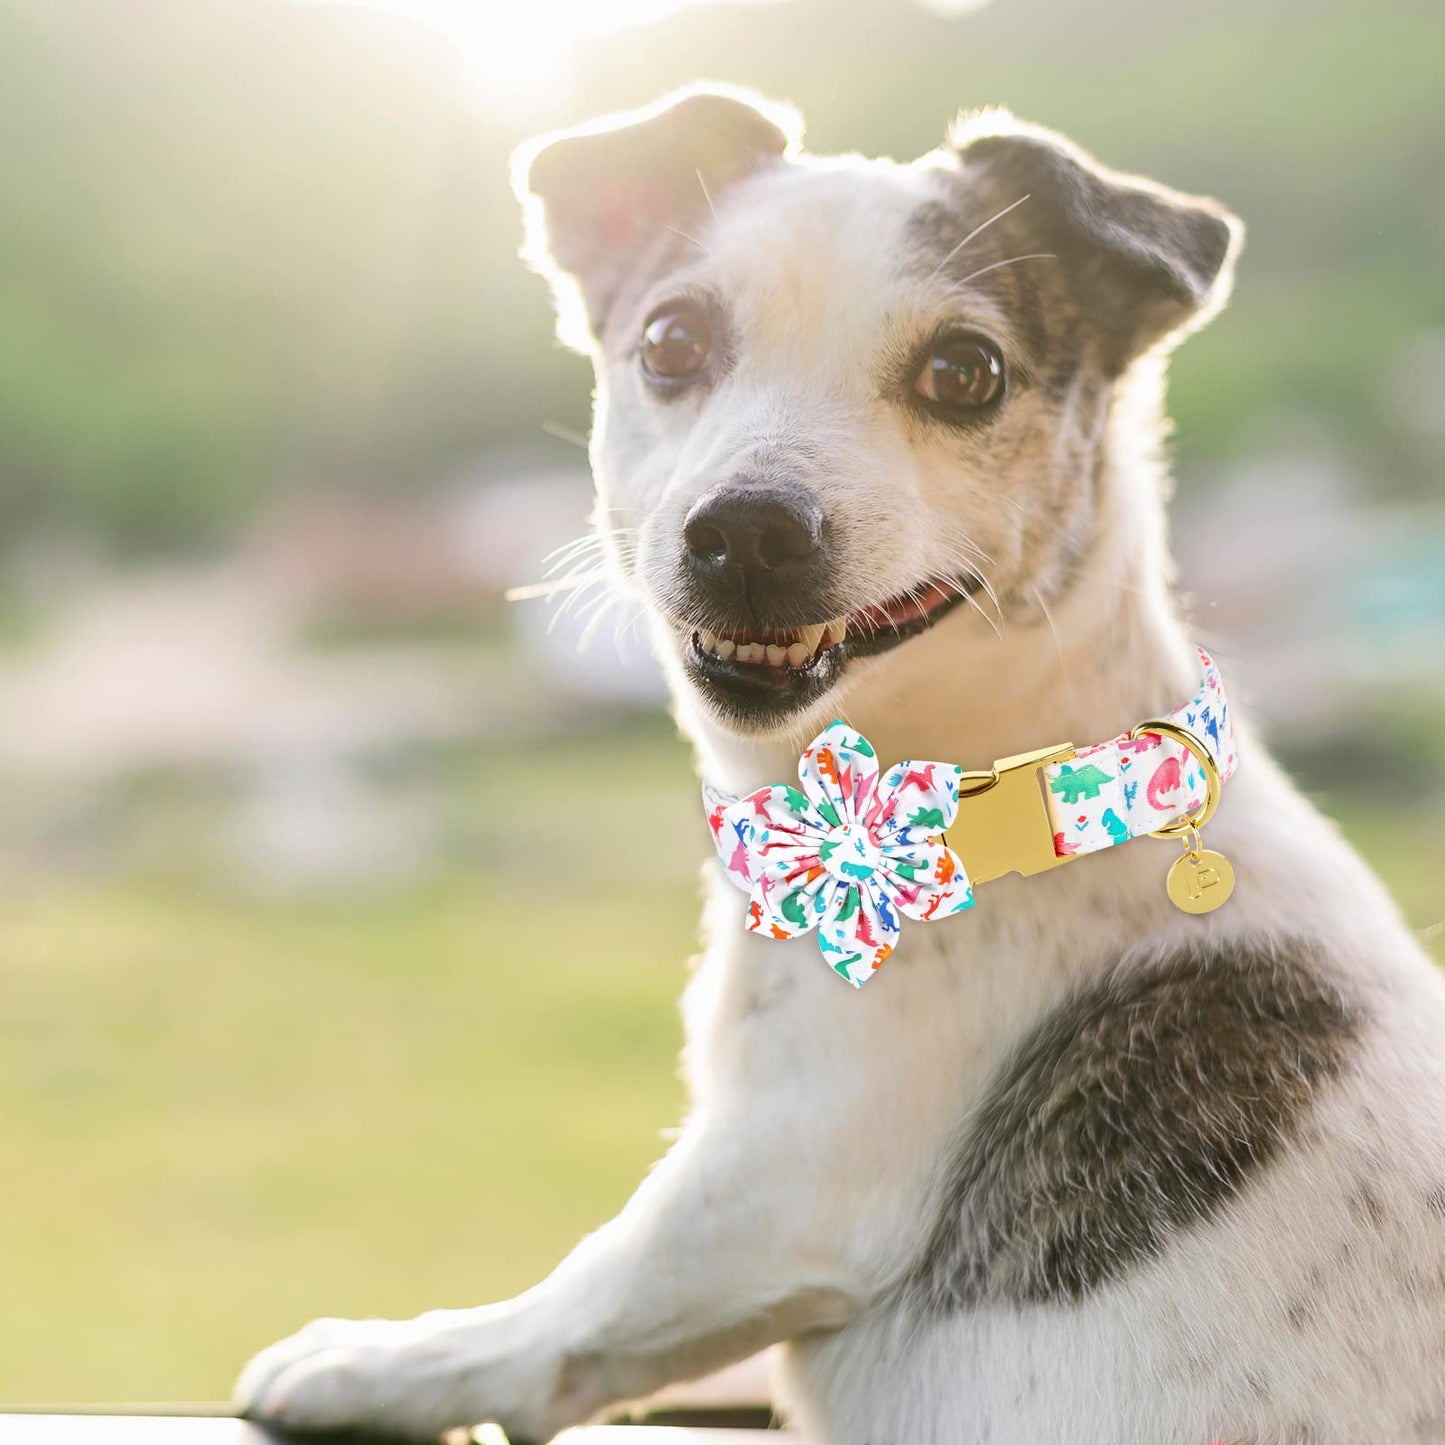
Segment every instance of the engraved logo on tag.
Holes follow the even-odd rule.
[[[1189,870],[1186,882],[1187,891],[1191,900],[1196,900],[1201,897],[1205,889],[1215,886],[1220,882],[1222,876],[1217,868],[1207,863]]]
[[[1232,893],[1235,880],[1232,867],[1224,856],[1211,850],[1201,849],[1196,853],[1186,853],[1171,866],[1166,879],[1166,888],[1171,901],[1183,911],[1193,914],[1207,913],[1221,906]]]

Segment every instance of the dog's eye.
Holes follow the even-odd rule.
[[[654,314],[644,326],[640,350],[642,367],[649,378],[666,384],[685,380],[696,375],[707,361],[712,349],[712,339],[706,317],[698,307],[680,303],[673,303]]]
[[[919,395],[941,408],[958,412],[975,411],[987,407],[1000,397],[1004,384],[1004,365],[1002,356],[994,344],[981,337],[969,335],[952,337],[940,343],[929,353],[915,379],[914,388]]]

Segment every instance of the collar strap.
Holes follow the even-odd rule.
[[[717,852],[729,879],[750,893],[746,927],[782,940],[816,929],[824,957],[847,981],[860,986],[889,955],[898,941],[900,915],[929,922],[974,906],[973,886],[1013,872],[1028,876],[1145,834],[1185,837],[1185,852],[1167,876],[1169,896],[1187,912],[1206,912],[1224,902],[1233,883],[1226,860],[1202,848],[1199,837],[1237,763],[1233,728],[1220,674],[1201,648],[1202,684],[1191,702],[1109,741],[1082,748],[1061,744],[997,761],[986,771],[968,772],[951,763],[905,761],[882,774],[869,741],[838,720],[817,737],[799,760],[800,788],[775,783],[738,799],[704,785],[704,800]]]
[[[998,761],[988,772],[964,773],[960,780],[961,804],[950,838],[977,884],[1014,871],[1029,877],[1070,859],[1165,830],[1185,832],[1189,825],[1174,828],[1187,815],[1203,826],[1211,781],[1217,777],[1214,797],[1237,768],[1237,753],[1229,708],[1217,666],[1201,647],[1202,682],[1193,700],[1163,717],[1143,723],[1113,739],[1078,750],[1070,743]]]

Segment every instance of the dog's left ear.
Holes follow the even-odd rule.
[[[1136,356],[1168,339],[1171,343],[1204,323],[1228,298],[1235,259],[1243,239],[1243,224],[1215,200],[1182,194],[1144,179],[1108,170],[1055,132],[1021,123],[997,111],[962,117],[949,136],[965,177],[979,179],[1002,206],[1027,195],[1017,212],[1018,224],[1041,251],[1056,254],[1082,317],[1101,336],[1105,366],[1121,372]]]
[[[709,87],[682,91],[646,108],[572,130],[545,135],[520,147],[513,158],[513,180],[528,223],[524,256],[554,284],[562,338],[585,349],[587,332],[599,337],[622,283],[660,251],[675,249],[679,236],[707,214],[724,190],[743,176],[796,148],[801,138],[801,118],[790,109],[738,91]]]

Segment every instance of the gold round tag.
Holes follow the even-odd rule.
[[[1226,902],[1233,890],[1235,879],[1233,868],[1224,856],[1212,850],[1200,849],[1197,853],[1187,852],[1175,861],[1168,871],[1165,885],[1171,901],[1180,909],[1191,914],[1203,914],[1214,910]]]

